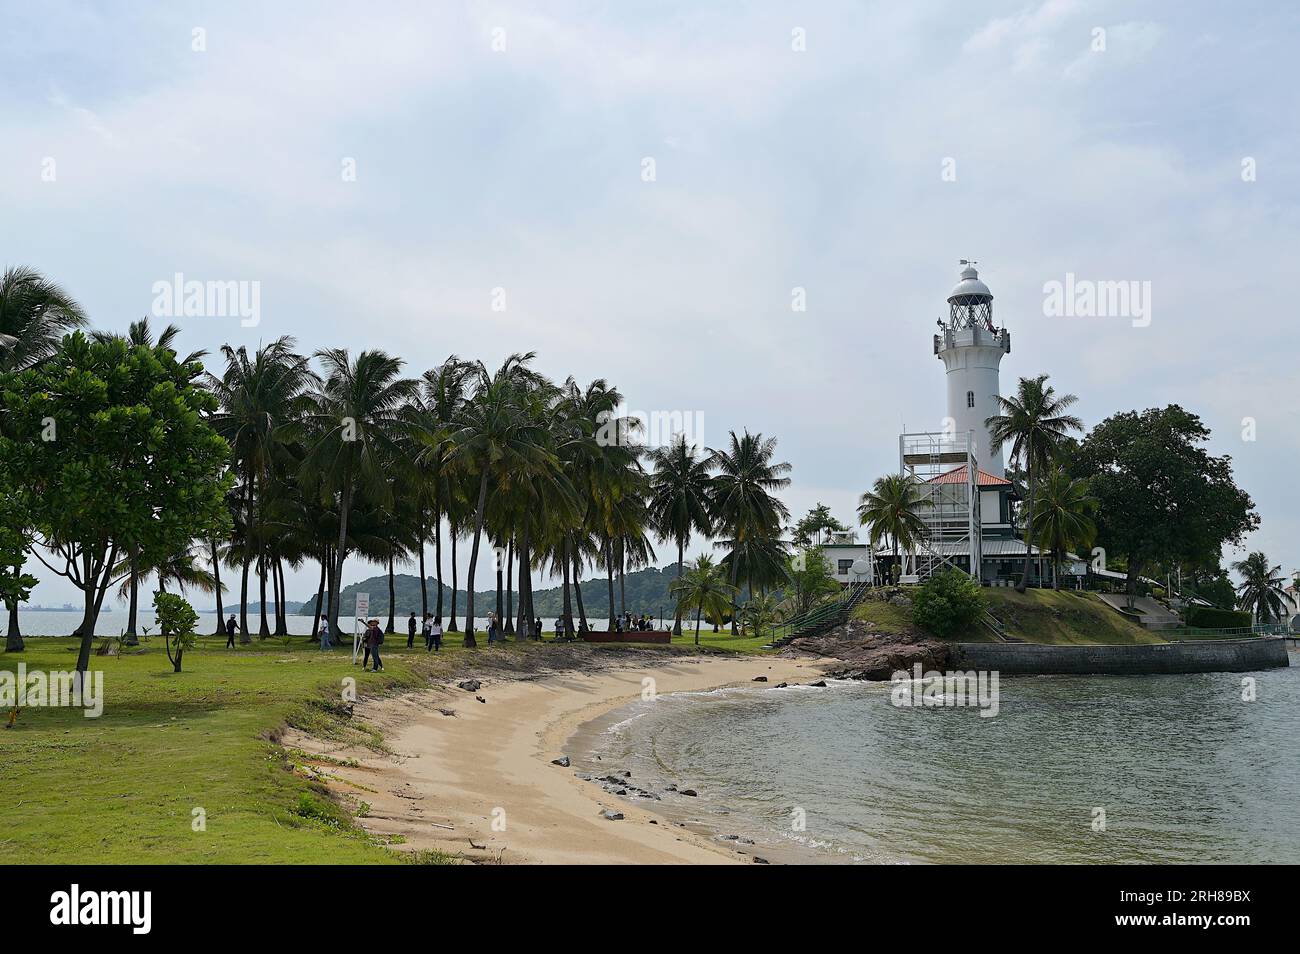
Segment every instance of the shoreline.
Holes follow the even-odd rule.
[[[358,701],[355,716],[383,731],[390,754],[331,742],[290,729],[281,742],[287,747],[356,764],[322,766],[316,774],[334,797],[353,809],[368,805],[358,824],[373,835],[401,837],[400,850],[434,849],[474,863],[610,864],[754,863],[754,851],[767,848],[724,842],[675,818],[675,811],[650,798],[627,798],[607,792],[598,782],[581,779],[576,767],[551,764],[563,755],[576,762],[578,753],[565,751],[594,720],[640,699],[645,679],[652,679],[656,693],[693,692],[750,684],[756,676],[766,676],[770,684],[820,680],[826,660],[757,656],[682,655],[648,657],[644,663],[630,665],[625,657],[593,669],[486,679],[471,693],[450,684],[399,696]],[[606,810],[623,814],[621,821],[604,818]]]

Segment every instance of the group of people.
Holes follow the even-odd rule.
[[[614,621],[614,632],[644,632],[654,630],[654,619],[646,614],[642,614],[634,617],[631,613],[626,613],[616,617]]]
[[[435,618],[432,614],[425,612],[422,621],[419,625],[425,644],[426,651],[441,651],[443,630],[440,620]],[[412,611],[409,616],[407,623],[408,634],[407,649],[414,648],[414,642],[417,626],[416,614]]]
[[[414,648],[417,626],[424,639],[426,651],[440,651],[442,647],[443,628],[439,619],[426,612],[422,622],[418,621],[416,613],[412,610],[407,621],[407,649]],[[365,650],[363,669],[373,659],[375,672],[382,669],[379,651],[384,635],[378,620],[358,620],[366,626],[361,640]],[[615,632],[650,631],[654,629],[654,618],[645,614],[622,613],[612,621]],[[487,640],[489,644],[506,641],[505,627],[495,612],[489,612],[487,619]],[[328,650],[332,644],[330,624],[326,615],[321,615],[317,633],[321,650]],[[572,638],[565,635],[574,631],[572,617],[562,615],[555,620],[555,633],[557,638]],[[238,627],[236,616],[232,613],[224,626],[227,637],[226,648],[233,648]],[[539,616],[532,621],[530,636],[534,639],[541,639],[543,624]]]

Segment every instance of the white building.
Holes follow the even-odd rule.
[[[931,505],[921,510],[927,529],[916,551],[901,555],[900,577],[908,581],[922,580],[946,566],[957,567],[990,584],[1009,582],[1023,572],[1026,549],[1021,528],[1013,518],[1018,492],[1005,475],[1002,448],[994,450],[985,421],[1002,412],[998,404],[1000,362],[1011,350],[1010,332],[994,322],[992,291],[980,278],[973,262],[963,261],[959,280],[948,297],[948,315],[933,338],[933,352],[945,367],[947,414],[940,431],[912,432],[899,435],[900,472],[920,482]],[[883,581],[893,560],[890,549],[883,546],[873,553],[852,534],[838,534],[823,551],[837,580],[845,584],[866,580]],[[1083,573],[1083,565],[1070,559],[1062,572]],[[1044,576],[1052,571],[1044,557]]]

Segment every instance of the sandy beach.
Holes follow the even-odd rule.
[[[454,684],[356,704],[356,716],[381,730],[391,754],[333,744],[290,731],[283,740],[286,745],[358,764],[322,766],[322,779],[334,796],[352,807],[366,801],[370,809],[358,822],[374,834],[402,835],[404,850],[435,849],[475,862],[576,864],[754,863],[753,855],[691,831],[648,807],[655,802],[618,797],[551,761],[565,754],[565,744],[583,724],[615,708],[639,700],[647,684],[660,694],[751,683],[762,675],[772,684],[819,679],[820,662],[767,657],[679,655],[648,659],[648,664],[500,679],[484,678],[478,692],[467,692]],[[623,820],[607,820],[605,810],[623,813]]]

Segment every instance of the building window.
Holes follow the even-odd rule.
[[[967,408],[975,408],[975,397],[973,391],[968,391],[966,396],[967,404]]]
[[[843,576],[848,575],[851,571],[854,560],[850,559],[838,559],[838,571],[837,575]]]

